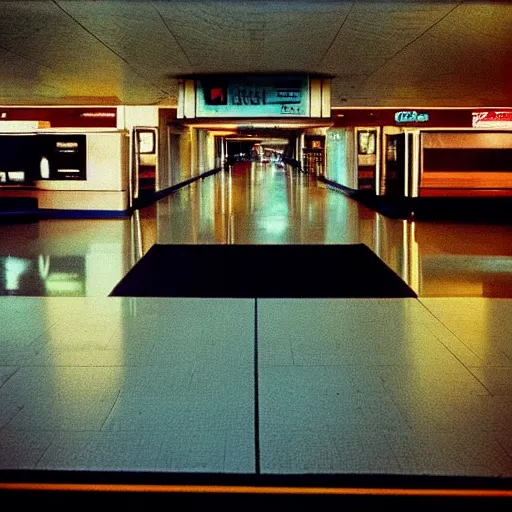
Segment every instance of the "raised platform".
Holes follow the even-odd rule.
[[[225,245],[169,245],[155,244],[148,252],[128,273],[112,291],[111,296],[146,297],[216,297],[249,298],[264,297],[283,298],[348,297],[369,298],[416,297],[415,292],[365,244],[344,245]],[[309,272],[304,272],[304,265],[314,261],[325,273],[323,278]]]
[[[330,188],[341,192],[386,216],[394,218],[424,220],[447,220],[507,224],[512,223],[512,195],[505,194],[501,195],[485,193],[477,195],[474,190],[472,194],[448,195],[426,196],[413,198],[399,197],[377,196],[373,192],[354,190],[322,177],[318,178]]]
[[[38,220],[38,200],[36,197],[24,196],[19,197],[13,196],[6,197],[0,197],[0,222],[32,222]]]

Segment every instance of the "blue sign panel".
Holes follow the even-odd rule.
[[[429,115],[426,113],[419,113],[415,111],[401,111],[395,113],[395,122],[400,123],[406,123],[427,122],[429,119]]]
[[[307,77],[283,77],[249,76],[247,77],[238,77],[232,81],[224,79],[203,79],[197,81],[196,98],[196,117],[300,117],[309,116],[309,81]]]

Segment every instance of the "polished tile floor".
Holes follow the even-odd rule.
[[[414,222],[386,218],[302,175],[268,166],[255,165],[215,175],[184,189],[124,220],[48,220],[32,224],[0,225],[0,319],[0,469],[135,471],[294,474],[313,473],[512,477],[512,300],[512,226]],[[194,299],[108,298],[112,288],[154,243],[316,244],[365,243],[419,293],[419,299]],[[304,262],[304,271],[322,277],[322,262]],[[190,270],[170,261],[169,266],[181,274]]]

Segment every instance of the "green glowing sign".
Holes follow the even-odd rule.
[[[401,111],[395,113],[395,122],[400,123],[414,123],[418,122],[419,123],[426,122],[430,119],[428,113],[419,113],[415,111]]]

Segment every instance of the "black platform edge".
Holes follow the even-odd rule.
[[[0,197],[0,223],[12,223],[37,222],[38,218],[37,214],[38,210],[38,200],[34,197],[22,197]]]
[[[104,219],[123,218],[131,216],[134,211],[143,207],[148,206],[182,188],[200,179],[203,179],[219,172],[223,168],[215,168],[188,179],[173,186],[157,192],[149,194],[136,202],[133,207],[125,210],[82,210],[72,209],[68,210],[52,209],[43,209],[38,207],[37,198],[0,198],[0,223],[8,223],[37,222],[38,220],[57,219]],[[30,201],[23,201],[26,199]]]
[[[130,213],[128,210],[60,210],[48,209],[39,209],[37,215],[40,220],[53,219],[112,219],[129,217]]]
[[[39,221],[39,217],[36,210],[26,210],[28,211],[6,212],[0,212],[0,224],[8,224],[31,223]]]
[[[388,217],[402,219],[412,219],[414,216],[414,208],[409,198],[388,198],[381,196],[377,196],[372,192],[364,190],[355,190],[328,179],[323,176],[319,176],[318,180],[326,185],[330,189],[343,194]]]
[[[392,269],[365,244],[324,244],[263,244],[259,245],[243,244],[154,244],[149,250],[123,277],[110,292],[109,297],[139,297],[261,299],[335,299],[343,298],[368,299],[418,298],[417,293]],[[332,281],[336,281],[336,273],[326,269],[326,275],[333,278],[327,285],[318,283],[309,287],[303,281],[299,289],[291,275],[281,274],[267,282],[272,283],[280,279],[279,287],[262,285],[264,280],[242,283],[235,280],[225,287],[209,275],[197,276],[204,268],[204,261],[213,260],[217,266],[217,275],[228,268],[234,272],[236,262],[249,261],[249,257],[258,258],[253,252],[258,252],[258,257],[263,258],[271,256],[284,258],[290,252],[301,252],[303,256],[323,258],[325,264],[327,257],[324,253],[336,251],[339,246],[346,249],[353,254],[355,250],[364,250],[359,256],[375,262],[377,273],[383,273],[380,279],[372,279],[376,287],[368,289],[368,285],[362,287],[350,282],[343,292],[332,287]],[[167,263],[161,268],[162,263],[169,260],[161,255],[169,251],[177,251],[175,255],[187,264],[190,269],[197,268],[193,280],[187,279],[183,283],[183,275],[173,276],[167,274]],[[201,252],[200,262],[195,260]],[[219,250],[223,253],[220,260]]]
[[[176,191],[192,183],[201,179],[204,179],[217,173],[223,169],[221,166],[204,172],[165,189],[152,193],[146,195],[136,200],[133,206],[130,210],[131,212],[138,209],[148,206],[170,195]]]
[[[512,498],[512,482],[510,478],[391,475],[318,474],[278,475],[184,473],[56,471],[0,471],[0,496],[6,500],[16,500],[17,504],[55,503],[69,506],[73,503],[102,504],[169,504],[180,500],[180,510],[185,506],[219,503],[242,505],[279,503],[298,505],[308,504],[337,505],[392,505],[393,511],[414,505],[430,506],[427,510],[453,510],[453,506],[459,504],[480,504],[488,510],[510,510]]]
[[[123,218],[130,215],[129,211],[105,210],[63,210],[41,209],[29,210],[17,212],[0,212],[0,223],[23,222],[36,222],[40,220],[55,219],[102,219]]]
[[[373,192],[354,190],[321,176],[317,178],[331,189],[342,193],[388,217],[406,220],[445,221],[450,221],[480,223],[507,224],[512,224],[512,197],[431,197],[399,198],[376,196]]]
[[[450,221],[480,223],[503,224],[512,224],[512,197],[467,197],[447,198],[441,197],[435,198],[433,197],[411,198],[411,207],[415,219],[420,220],[429,220]]]
[[[472,491],[476,489],[512,491],[512,477],[499,477],[448,475],[377,474],[356,473],[329,473],[321,474],[315,473],[281,474],[231,473],[139,471],[127,471],[25,470],[4,469],[0,471],[0,485],[12,483],[54,484],[61,483],[77,484],[146,485],[216,485],[271,487],[287,487],[298,488],[305,487],[342,488],[431,489],[446,490],[455,489]]]
[[[14,196],[0,196],[0,212],[13,212],[30,210],[38,208],[38,200],[36,197]]]

